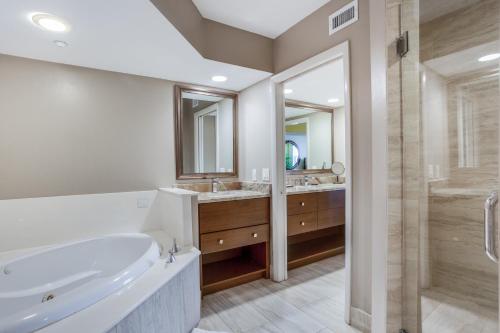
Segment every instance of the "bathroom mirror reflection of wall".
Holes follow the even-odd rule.
[[[295,142],[297,148],[285,146],[286,169],[288,174],[325,173],[331,173],[331,167],[334,162],[346,163],[345,133],[345,112],[344,108],[345,88],[344,63],[342,59],[337,59],[305,72],[286,81],[283,86],[285,98],[285,142]],[[292,159],[297,156],[291,156],[298,152],[298,164]]]
[[[226,91],[188,86],[176,86],[176,159],[177,179],[188,179],[237,176],[237,137],[236,128],[237,106],[237,94]]]
[[[329,170],[332,164],[333,148],[333,108],[326,107],[292,101],[286,101],[285,116],[285,138],[288,145],[285,150],[286,162],[286,169],[290,171],[313,170]],[[294,149],[288,149],[289,147]]]

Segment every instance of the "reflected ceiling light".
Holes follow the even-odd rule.
[[[55,32],[64,32],[69,31],[70,26],[66,21],[56,16],[50,14],[42,13],[37,13],[30,15],[31,21],[37,26],[45,30]]]
[[[500,59],[500,53],[493,53],[495,54],[490,54],[479,58],[478,61],[481,62],[485,62]]]
[[[293,93],[293,90],[291,89],[284,89],[284,93],[285,95]]]
[[[337,98],[332,98],[328,100],[328,103],[338,103],[339,101],[339,99]]]
[[[59,40],[55,40],[53,41],[56,46],[63,48],[68,46],[68,43],[64,41]]]
[[[217,82],[223,82],[227,81],[227,77],[225,76],[220,75],[216,75],[212,77],[212,81]]]

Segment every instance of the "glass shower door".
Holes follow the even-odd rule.
[[[400,87],[401,111],[399,120],[401,143],[401,282],[401,327],[409,332],[439,333],[448,332],[498,332],[499,289],[497,253],[498,235],[497,200],[494,194],[499,191],[499,144],[500,90],[499,84],[500,34],[500,0],[443,1],[423,0],[404,0],[400,2],[399,22],[400,34],[409,31],[409,51],[400,61]]]

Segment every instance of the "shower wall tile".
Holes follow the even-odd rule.
[[[498,14],[500,10],[500,2],[496,0],[482,0],[475,4],[440,17],[421,25],[421,62],[440,57],[476,46],[495,41],[498,41]]]

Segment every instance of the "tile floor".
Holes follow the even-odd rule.
[[[269,280],[260,280],[203,297],[202,318],[198,328],[232,333],[358,333],[359,331],[345,324],[343,317],[344,313],[344,256],[337,256],[290,271],[288,280],[280,283],[273,282]]]
[[[472,302],[452,296],[449,292],[436,288],[422,291],[422,318],[423,322],[422,329],[423,333],[498,333],[498,310],[480,306]]]

